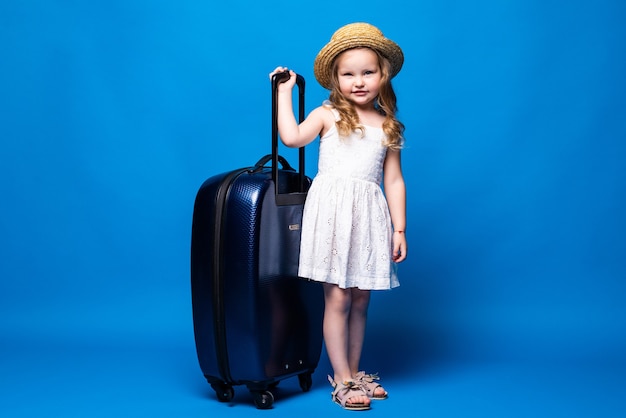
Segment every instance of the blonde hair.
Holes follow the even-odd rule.
[[[372,48],[378,58],[379,67],[381,71],[381,79],[379,92],[376,103],[376,108],[385,118],[382,127],[386,137],[385,146],[393,150],[398,150],[402,148],[404,140],[403,136],[404,126],[395,116],[397,111],[396,96],[391,83],[391,65],[388,59]],[[353,105],[341,92],[339,88],[338,73],[338,59],[334,59],[332,66],[331,92],[329,99],[332,104],[339,114],[340,118],[336,123],[339,134],[343,136],[347,136],[355,131],[360,131],[363,136],[364,133],[363,126],[360,122],[356,111]]]

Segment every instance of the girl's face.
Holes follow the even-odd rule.
[[[348,50],[340,54],[337,58],[337,75],[339,83],[339,89],[343,96],[358,106],[366,106],[373,105],[379,91],[382,74],[376,53],[368,48],[358,48]]]

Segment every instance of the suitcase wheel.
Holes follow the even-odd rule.
[[[218,400],[222,402],[229,402],[233,399],[234,395],[234,390],[232,386],[225,383],[211,383],[211,387],[215,390]]]
[[[270,409],[274,402],[274,395],[268,390],[263,391],[251,391],[254,398],[254,402],[258,410],[259,409]]]
[[[298,375],[299,382],[300,388],[301,386],[302,391],[307,392],[311,389],[312,385],[312,374],[310,373],[304,373]]]

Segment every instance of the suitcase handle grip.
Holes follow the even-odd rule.
[[[272,86],[274,91],[275,90],[278,84],[284,83],[285,82],[290,79],[290,75],[289,71],[282,71],[273,75],[272,80],[273,86]]]
[[[267,154],[260,159],[249,172],[254,173],[252,172],[257,172],[264,168],[265,164],[271,160],[272,160],[272,154]],[[283,170],[295,171],[295,170],[282,155],[277,155],[277,160],[282,166]]]
[[[278,150],[278,134],[277,111],[277,90],[279,84],[289,80],[290,76],[289,71],[284,71],[273,75],[271,80],[272,90],[272,179],[275,185],[276,201],[278,202],[293,201],[288,196],[284,196],[278,192],[278,163],[279,159]],[[297,73],[296,78],[296,83],[298,87],[298,122],[301,123],[305,118],[304,98],[305,88],[305,79]],[[305,195],[307,188],[305,174],[305,154],[304,147],[299,147],[299,158],[298,173],[300,190],[299,195]],[[301,198],[296,200],[302,200]]]

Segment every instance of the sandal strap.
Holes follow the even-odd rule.
[[[378,380],[380,380],[380,378],[377,373],[371,374],[366,374],[366,373],[362,371],[357,373],[356,378],[355,380],[360,382],[369,383],[373,383]]]
[[[353,381],[350,381],[339,383],[332,381],[331,384],[335,384],[333,385],[334,390],[332,393],[333,402],[334,401],[338,403],[345,408],[348,400],[354,397],[359,396],[367,396],[363,389],[362,389],[360,385]],[[361,403],[352,403],[347,406],[361,406]]]
[[[368,374],[362,371],[357,373],[355,380],[361,387],[366,394],[371,398],[382,399],[386,398],[387,392],[377,397],[374,396],[376,389],[381,388],[384,392],[384,388],[377,382],[380,378],[377,373],[373,374]]]

